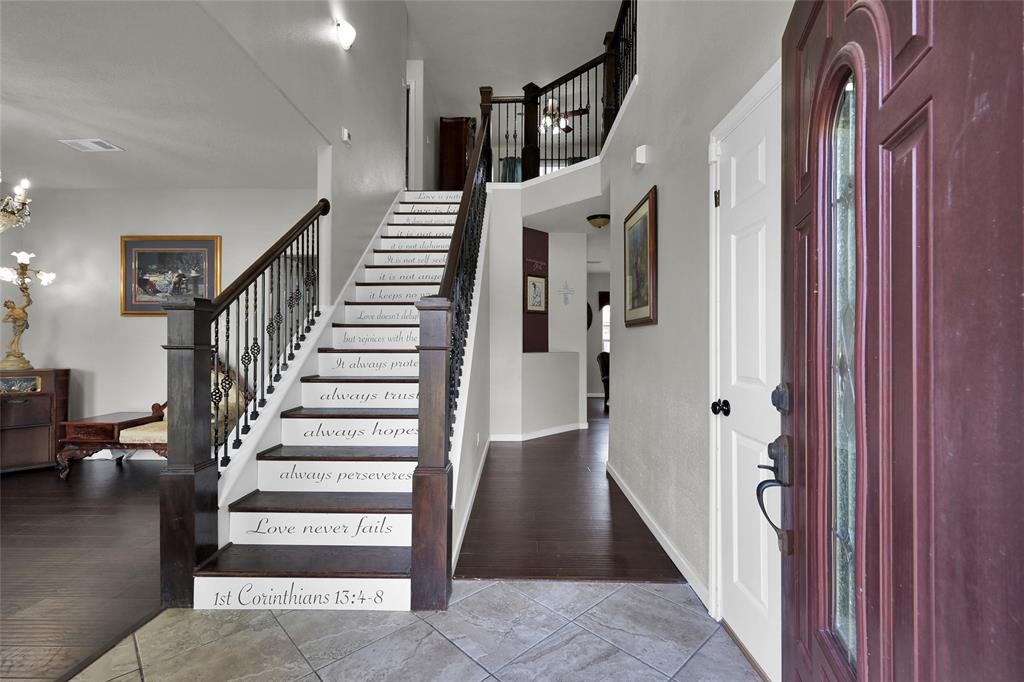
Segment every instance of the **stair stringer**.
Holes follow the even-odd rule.
[[[331,305],[322,307],[320,316],[287,370],[283,372],[281,381],[276,384],[274,393],[267,396],[266,406],[260,408],[261,418],[250,422],[251,430],[239,449],[230,451],[231,463],[222,470],[218,486],[218,547],[226,546],[230,537],[230,516],[227,506],[258,488],[257,454],[279,443],[281,431],[281,412],[302,405],[301,376],[318,373],[318,347],[332,345],[334,313],[342,306],[346,296],[353,290],[357,275],[363,266],[371,262],[374,247],[386,229],[390,218],[404,195],[404,191],[399,191],[385,213],[377,228],[369,239],[361,257],[350,273],[336,300]]]

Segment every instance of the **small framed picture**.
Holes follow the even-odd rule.
[[[657,323],[657,189],[655,185],[624,220],[624,297],[625,325],[630,326]]]
[[[524,309],[526,313],[547,313],[548,309],[548,302],[547,277],[526,274],[524,288]]]
[[[221,236],[159,236],[121,236],[121,315],[165,315],[162,305],[172,300],[192,298],[214,298],[220,291]]]

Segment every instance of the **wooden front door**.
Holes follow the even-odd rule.
[[[783,415],[779,459],[789,450],[791,483],[783,493],[783,667],[785,680],[1019,680],[1024,670],[1024,506],[1024,305],[1024,231],[1022,227],[1022,2],[845,1],[797,2],[783,40],[783,386],[774,399]]]

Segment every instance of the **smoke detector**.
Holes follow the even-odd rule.
[[[80,139],[62,139],[58,141],[79,152],[122,152],[126,150],[99,138],[82,138]]]

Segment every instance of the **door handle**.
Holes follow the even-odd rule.
[[[788,437],[781,435],[767,446],[768,454],[773,463],[772,465],[758,465],[759,469],[768,470],[773,474],[773,478],[760,481],[756,488],[756,499],[761,512],[765,519],[775,532],[778,540],[780,551],[785,555],[790,554],[792,550],[791,535],[773,522],[766,510],[763,497],[766,491],[774,487],[784,487],[792,485],[791,468],[791,458]]]
[[[711,405],[711,412],[715,415],[720,415],[727,417],[731,414],[731,406],[728,400],[716,400]]]

